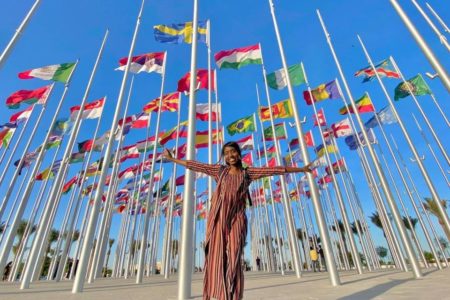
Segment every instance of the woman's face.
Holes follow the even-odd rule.
[[[224,148],[224,156],[225,162],[229,165],[236,165],[240,163],[241,159],[241,158],[238,151],[233,147],[228,147],[228,146]]]

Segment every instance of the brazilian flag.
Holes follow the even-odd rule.
[[[232,123],[227,126],[227,130],[228,132],[231,136],[237,133],[242,133],[252,131],[256,131],[255,120],[254,114],[253,114],[249,116],[238,120]]]

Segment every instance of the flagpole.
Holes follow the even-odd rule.
[[[447,74],[445,69],[441,64],[420,34],[416,28],[397,1],[398,0],[390,0],[392,5],[415,40],[423,53],[424,54],[435,71],[439,74],[439,78],[446,89],[450,92],[450,80]]]
[[[210,30],[210,19],[207,22],[207,48],[208,56],[207,54],[208,66],[208,163],[212,165],[212,143],[213,145],[212,136],[212,103],[211,86],[212,82],[210,74],[211,74],[211,48],[210,41],[211,43]],[[211,205],[210,200],[211,202],[213,192],[212,190],[213,178],[210,176],[208,176],[208,199],[207,206],[209,211]],[[217,105],[216,108],[218,110]],[[216,117],[217,119],[217,112]]]
[[[349,218],[345,206],[343,197],[340,189],[338,185],[337,179],[334,173],[330,156],[327,144],[323,135],[322,127],[320,125],[318,126],[321,138],[325,151],[326,159],[329,166],[331,170],[331,175],[333,183],[334,190],[336,194],[337,200],[339,207],[344,226],[346,232],[348,232],[348,236],[353,256],[353,261],[359,274],[363,273],[361,260],[359,256],[357,247],[355,242],[354,237],[351,233],[352,231],[349,222]],[[301,63],[302,69],[309,94],[312,100],[313,96],[311,92],[311,88],[308,82],[306,73],[304,67],[303,63]],[[317,115],[317,110],[315,105],[315,101],[313,99],[312,103],[314,114]]]
[[[324,247],[324,251],[326,262],[329,267],[329,275],[332,286],[340,286],[340,279],[333,261],[332,249],[330,240],[325,221],[317,187],[311,174],[307,173],[308,183],[310,187],[311,194],[311,198],[314,204],[314,209],[322,242]],[[290,100],[292,105],[296,126],[297,133],[304,163],[307,164],[310,162],[309,154],[307,150],[307,147],[303,138],[303,132],[292,86],[290,80],[287,80],[287,86]],[[289,79],[289,74],[279,31],[275,14],[273,1],[269,0],[270,8],[279,48],[283,67],[286,78]]]
[[[146,200],[147,208],[144,220],[143,235],[142,234],[141,246],[139,254],[138,265],[138,270],[136,280],[136,284],[142,283],[145,264],[145,257],[147,241],[148,229],[149,231],[150,213],[151,215],[150,205],[153,200],[153,193],[149,192]],[[156,159],[157,149],[157,139],[159,132],[161,115],[162,107],[163,96],[165,77],[165,69],[167,57],[167,51],[164,55],[163,66],[163,71],[162,75],[160,95],[159,104],[159,108],[157,113],[157,117],[155,133],[155,145],[153,149],[153,154],[152,161],[150,169],[150,175],[149,186],[152,187],[154,180],[154,171]]]
[[[275,233],[277,241],[277,245],[281,244],[280,238],[279,225],[278,217],[275,210],[275,203],[273,197],[272,185],[270,182],[270,178],[269,180],[269,189],[272,200],[272,211],[275,224]],[[262,124],[261,118],[259,118],[261,130],[261,134],[263,145],[264,151],[264,155],[266,162],[267,166],[269,161],[267,155],[266,142],[264,134],[263,122]],[[279,251],[280,267],[281,275],[285,276],[284,267],[284,256],[282,251]],[[258,85],[256,85],[256,92],[257,96],[258,106],[259,108],[261,106],[259,92]],[[276,272],[277,268],[275,268]],[[259,152],[259,147],[258,150]]]
[[[445,32],[450,33],[450,30],[446,24],[434,10],[430,5],[428,2],[425,2],[426,5],[431,12],[434,16],[439,22],[444,29]]]
[[[416,0],[411,0],[411,1],[423,17],[431,28],[435,33],[438,37],[440,42],[444,45],[447,50],[450,51],[450,46],[445,36],[440,32],[432,21],[428,16],[426,13],[417,2]]]
[[[439,149],[446,160],[447,164],[449,164],[450,166],[450,159],[447,154],[439,138],[435,132],[432,125],[431,124],[427,117],[413,92],[411,87],[407,82],[405,78],[402,74],[395,61],[393,57],[391,55],[390,59],[395,69],[400,76],[400,77],[414,101],[418,109],[425,121],[425,122],[433,137],[438,146]],[[367,57],[369,56],[368,53],[363,44],[361,38],[359,38],[362,46]],[[402,121],[399,120],[399,124],[402,124]],[[391,101],[389,97],[388,101]],[[396,109],[394,108],[392,109],[396,111]],[[411,148],[412,146],[412,142],[410,146]],[[382,85],[381,82],[380,85]],[[397,114],[396,112],[394,113]]]
[[[391,106],[393,114],[396,118],[404,136],[414,156],[417,161],[419,168],[424,178],[428,188],[434,200],[443,219],[445,227],[450,232],[450,221],[448,216],[441,202],[437,192],[430,178],[426,169],[419,157],[419,155],[399,115],[388,93],[385,88],[383,83],[377,72],[375,72],[378,81],[383,90],[388,101]],[[360,37],[358,35],[358,40],[359,40],[365,54],[372,68],[375,70],[373,63]],[[395,62],[391,56],[390,58],[395,68],[396,66]],[[446,162],[449,162],[448,157]]]
[[[442,109],[438,103],[433,93],[431,93],[430,96],[432,99],[438,110],[442,116],[446,123],[448,127],[450,127],[450,123]]]
[[[35,2],[29,11],[20,25],[16,30],[12,38],[0,56],[0,69],[2,68],[4,63],[5,63],[9,56],[16,43],[21,36],[24,30],[28,24],[31,19],[31,18],[39,6],[41,1],[42,0],[36,0]]]

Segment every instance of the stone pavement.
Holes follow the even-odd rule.
[[[353,272],[340,272],[342,285],[338,287],[331,287],[326,273],[305,272],[299,280],[292,272],[284,276],[279,274],[259,272],[246,272],[244,299],[333,299],[348,300],[379,299],[422,299],[431,300],[450,299],[450,267],[441,271],[435,270],[423,270],[424,278],[415,280],[411,272],[406,273],[390,270],[367,272],[362,275],[358,275]],[[166,281],[160,274],[145,279],[143,285],[136,285],[133,279],[99,279],[93,285],[86,284],[84,292],[79,294],[71,294],[72,281],[64,281],[59,283],[42,281],[32,284],[29,290],[19,290],[19,283],[0,283],[0,300],[110,300],[114,299],[127,300],[140,300],[177,299],[177,279],[175,275]],[[192,291],[193,299],[202,299],[202,274],[196,274],[193,278]]]

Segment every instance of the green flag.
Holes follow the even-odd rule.
[[[284,88],[287,86],[287,82],[284,69],[281,69],[269,74],[266,76],[268,84],[271,88],[279,90]],[[305,80],[301,65],[302,64],[295,64],[288,68],[289,77],[292,85],[297,86],[305,83]]]
[[[250,131],[254,131],[256,130],[255,121],[254,115],[253,114],[249,116],[238,120],[232,123],[227,126],[227,130],[230,135],[233,135],[237,133],[241,133]]]
[[[275,124],[275,131],[277,139],[286,139],[286,131],[284,123],[278,123],[280,124]],[[271,125],[270,127],[265,128],[264,131],[264,136],[266,141],[272,141],[274,140],[274,136]]]
[[[418,75],[410,79],[405,82],[400,83],[395,89],[395,94],[394,98],[396,101],[402,98],[404,98],[410,95],[410,89],[414,95],[419,96],[432,93],[430,89],[421,75],[422,74],[418,74]]]

